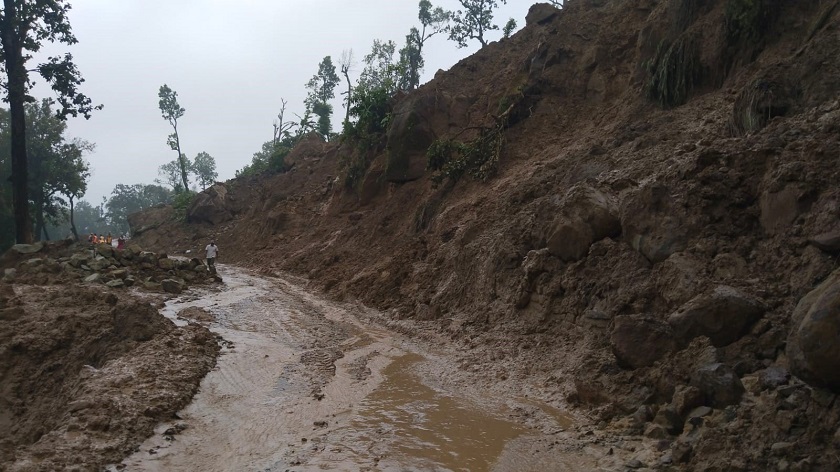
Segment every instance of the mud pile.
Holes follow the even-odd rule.
[[[12,471],[100,470],[108,463],[118,462],[150,435],[159,422],[172,419],[174,414],[188,403],[197,390],[199,382],[213,366],[219,350],[215,337],[203,327],[192,325],[179,328],[159,314],[151,305],[96,288],[66,284],[43,286],[2,283],[0,287],[0,426],[0,468]]]
[[[288,157],[289,173],[236,179],[205,192],[189,211],[190,226],[167,219],[144,223],[140,243],[163,250],[200,248],[202,238],[216,237],[225,261],[235,261],[269,272],[283,270],[306,276],[335,297],[354,298],[388,311],[395,323],[409,322],[445,331],[463,350],[462,367],[505,392],[523,391],[563,406],[577,405],[591,410],[596,437],[621,447],[622,438],[646,438],[648,446],[634,467],[695,470],[837,470],[840,444],[837,364],[838,288],[840,115],[840,7],[834,2],[570,0],[562,12],[544,4],[532,7],[526,27],[511,38],[486,47],[419,89],[394,100],[388,133],[364,149],[349,140],[326,144],[311,136]],[[444,154],[449,144],[463,153]]]

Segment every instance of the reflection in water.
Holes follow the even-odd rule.
[[[508,441],[525,432],[518,425],[491,416],[446,396],[441,395],[420,382],[410,371],[410,366],[424,358],[415,354],[410,354],[397,359],[384,370],[385,379],[378,389],[368,396],[360,406],[360,412],[351,425],[359,434],[359,439],[373,442],[378,438],[370,438],[370,434],[380,434],[379,441],[371,452],[387,455],[379,466],[387,469],[391,461],[398,469],[472,471],[489,470]]]

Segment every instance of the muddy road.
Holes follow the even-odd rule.
[[[443,471],[611,470],[607,453],[597,445],[580,440],[582,426],[566,414],[527,398],[482,391],[459,372],[443,346],[398,334],[378,324],[379,314],[364,307],[327,301],[305,289],[302,282],[291,278],[262,277],[239,268],[220,266],[225,283],[217,288],[193,292],[169,302],[162,312],[179,324],[201,322],[224,339],[225,346],[215,369],[203,380],[199,394],[172,422],[162,424],[137,452],[109,470],[154,471],[301,471],[320,470]],[[189,306],[205,309],[185,311]]]

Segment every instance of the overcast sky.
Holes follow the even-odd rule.
[[[288,100],[287,116],[303,112],[306,82],[314,75],[323,56],[331,55],[336,65],[343,51],[352,49],[358,63],[369,50],[374,39],[393,40],[401,47],[411,26],[417,25],[418,0],[71,0],[70,22],[79,43],[69,47],[62,45],[46,49],[51,54],[71,52],[86,81],[81,90],[104,108],[87,121],[80,117],[69,121],[68,135],[96,143],[96,151],[86,156],[93,170],[85,199],[96,205],[118,184],[153,183],[159,166],[177,157],[165,142],[171,129],[158,110],[158,89],[164,82],[177,92],[179,102],[187,111],[178,123],[183,152],[191,158],[203,151],[215,157],[220,180],[231,179],[272,136],[272,124],[280,110],[281,98]],[[479,43],[460,49],[441,34],[431,39],[424,50],[426,64],[422,81],[427,82],[438,69],[447,69],[476,50]],[[531,0],[511,0],[496,11],[496,23],[501,26],[512,16],[522,28]],[[458,0],[439,0],[432,3],[454,11],[459,6]],[[42,84],[33,91],[37,97],[51,96]],[[336,129],[343,112],[336,106],[333,122]],[[489,39],[497,40],[502,33],[493,31]]]

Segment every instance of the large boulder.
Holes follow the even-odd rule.
[[[613,237],[621,234],[621,226],[615,202],[610,195],[588,186],[580,185],[572,187],[560,203],[560,210],[549,232],[546,243],[548,249],[551,254],[565,261],[579,260],[588,254],[590,246],[595,242],[608,237]]]
[[[621,226],[624,237],[632,247],[652,262],[662,262],[672,254],[686,250],[689,236],[693,230],[693,225],[685,211],[683,204],[678,198],[674,198],[676,192],[665,186],[652,185],[642,188],[622,201],[621,210]]]
[[[166,258],[162,258],[158,260],[158,265],[161,269],[166,270],[171,270],[175,269],[176,264],[174,260],[172,259]]]
[[[668,324],[655,319],[638,315],[623,315],[615,317],[610,339],[613,352],[619,364],[624,367],[636,368],[649,366],[677,348],[671,329]]]
[[[390,182],[403,182],[415,180],[423,176],[427,165],[426,153],[431,144],[435,141],[436,136],[429,118],[434,114],[437,104],[437,96],[430,94],[425,94],[412,99],[400,101],[392,113],[392,119],[387,134],[387,149],[388,157],[385,172],[386,179]]]
[[[760,222],[765,231],[770,235],[782,232],[792,225],[796,218],[808,208],[809,202],[810,189],[801,184],[790,184],[775,192],[764,192],[761,196],[759,204],[761,212],[760,217]]]
[[[9,250],[15,253],[23,255],[33,254],[41,251],[44,247],[44,242],[37,242],[33,244],[14,244]]]
[[[213,225],[217,225],[233,219],[233,215],[227,207],[226,203],[228,192],[225,184],[217,183],[197,195],[187,210],[187,221],[192,223],[201,222],[209,223]]]
[[[829,388],[835,392],[840,393],[840,270],[836,270],[823,282],[799,301],[793,313],[791,328],[786,347],[787,355],[790,361],[791,372],[812,384]]]
[[[531,6],[526,17],[526,25],[529,26],[536,24],[542,24],[547,23],[557,16],[561,12],[558,8],[548,3],[537,3]]]
[[[707,336],[715,347],[725,346],[737,340],[746,333],[750,326],[761,317],[766,310],[766,306],[761,301],[734,288],[722,285],[717,287],[710,293],[697,296],[685,304],[668,318],[668,322],[679,340],[685,343],[698,336]]]
[[[165,279],[161,281],[160,285],[163,290],[168,293],[176,294],[180,294],[185,288],[185,284],[183,281],[174,279]]]

